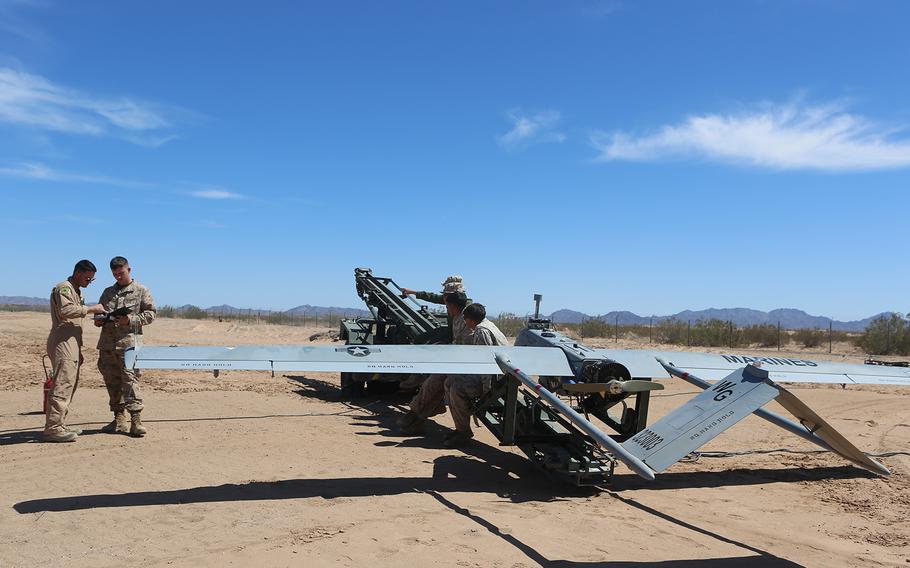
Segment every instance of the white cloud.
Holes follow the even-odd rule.
[[[590,140],[599,153],[598,161],[652,161],[688,157],[777,169],[805,169],[827,171],[858,171],[910,167],[910,138],[896,136],[900,129],[883,127],[862,116],[848,113],[840,104],[809,106],[797,103],[766,105],[751,111],[738,114],[708,114],[690,117],[677,124],[666,125],[649,134],[606,133],[597,131]]]
[[[50,182],[95,184],[134,189],[143,189],[161,191],[203,199],[218,200],[233,200],[248,199],[245,195],[230,191],[222,187],[213,185],[181,182],[182,188],[166,189],[167,184],[143,182],[100,175],[96,175],[59,171],[40,163],[22,163],[14,165],[0,166],[0,177],[8,177]],[[188,190],[186,186],[194,189]]]
[[[504,134],[498,137],[499,144],[506,148],[511,148],[544,142],[563,142],[567,137],[562,133],[555,130],[560,121],[560,113],[556,111],[543,111],[530,116],[522,114],[516,111],[512,111],[507,114],[508,119],[512,122],[512,128]]]
[[[44,181],[79,183],[92,183],[127,188],[150,188],[151,184],[130,180],[120,179],[106,176],[81,174],[58,171],[39,163],[24,163],[13,166],[0,167],[0,176],[30,179]]]
[[[230,200],[241,199],[245,198],[242,194],[234,193],[219,187],[209,187],[211,188],[202,189],[190,192],[190,195],[194,197],[206,199],[221,200]]]
[[[6,67],[0,67],[0,121],[43,130],[97,136],[116,136],[138,144],[157,146],[174,137],[163,133],[173,127],[174,118],[180,115],[190,115],[187,111],[126,97],[106,98],[89,95],[76,90],[57,85],[42,77]]]

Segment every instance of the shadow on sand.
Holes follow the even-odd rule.
[[[451,498],[461,492],[483,492],[494,493],[517,502],[536,500],[547,501],[567,498],[564,492],[555,497],[553,484],[540,477],[536,479],[515,479],[509,469],[486,463],[471,456],[442,456],[434,460],[433,477],[299,479],[271,482],[255,482],[198,487],[180,490],[88,495],[23,501],[14,505],[14,509],[21,514],[127,507],[290,499],[390,496],[419,492],[430,496],[453,512],[470,520],[518,550],[540,566],[555,567],[600,567],[607,568],[658,567],[675,568],[770,567],[791,568],[799,565],[654,509],[612,491],[611,496],[626,505],[687,530],[741,549],[752,556],[658,562],[598,561],[582,562],[548,559],[531,545],[502,530],[492,522],[454,503]]]
[[[563,568],[581,567],[624,568],[699,568],[752,567],[791,568],[800,565],[654,509],[620,493],[624,489],[673,489],[687,487],[710,487],[733,484],[751,484],[865,476],[865,472],[847,467],[810,470],[737,470],[722,472],[669,473],[658,476],[658,481],[647,484],[634,475],[618,475],[609,495],[623,504],[684,529],[741,549],[745,557],[675,560],[658,562],[553,560],[546,557],[531,545],[502,530],[491,521],[451,501],[459,493],[491,493],[518,503],[532,501],[545,502],[589,496],[603,490],[577,487],[551,481],[522,456],[480,443],[473,443],[457,454],[435,458],[432,477],[388,477],[301,479],[206,486],[175,490],[74,496],[23,501],[12,506],[19,514],[198,503],[302,499],[318,497],[324,499],[403,495],[418,492],[428,495],[454,513],[463,516],[516,549],[539,566]],[[358,434],[384,437],[374,445],[380,447],[436,447],[442,427],[430,428],[427,436],[402,440],[393,430],[394,421],[407,401],[406,395],[379,399],[360,399],[346,403],[348,410],[327,415],[347,414],[358,425],[368,426],[369,430]],[[339,402],[339,390],[332,384],[301,377],[291,377],[303,386],[299,395]],[[234,417],[229,419],[246,419],[267,417]]]
[[[298,418],[343,416],[362,412],[362,408],[345,403],[346,409],[335,412],[275,414],[248,416],[220,416],[166,419],[145,419],[142,421],[149,424],[162,423],[176,423],[237,421],[248,420],[256,420],[282,418]],[[42,441],[42,429],[28,428],[0,430],[0,446],[28,443],[38,443]],[[87,422],[67,424],[71,427],[80,427],[84,430],[82,436],[101,434],[100,427],[107,423]],[[26,412],[19,415],[43,415],[43,412]],[[95,428],[88,428],[88,426],[95,426]]]
[[[655,490],[767,484],[771,483],[828,480],[832,479],[875,478],[874,474],[849,465],[806,469],[797,467],[791,468],[736,469],[711,472],[667,472],[659,474],[656,480],[649,482],[633,474],[617,473],[610,489],[614,491],[646,489]],[[379,397],[364,397],[347,400],[342,397],[340,389],[332,383],[300,376],[287,376],[303,387],[295,392],[299,395],[325,401],[342,402],[350,408],[362,411],[362,413],[352,413],[353,425],[368,427],[365,431],[357,432],[358,435],[383,437],[389,440],[377,442],[376,446],[397,447],[441,448],[442,435],[450,430],[429,420],[424,435],[417,437],[403,437],[395,428],[395,421],[407,408],[411,395],[398,393]],[[479,442],[475,442],[459,451],[485,461],[495,467],[507,470],[527,484],[543,480],[550,495],[554,490],[553,480],[518,453],[503,451]],[[565,482],[558,480],[561,486],[565,486]]]

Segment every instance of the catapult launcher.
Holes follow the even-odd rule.
[[[370,268],[355,268],[354,275],[356,292],[365,303],[372,317],[341,319],[339,338],[349,345],[408,345],[445,344],[452,340],[445,313],[430,311],[427,306],[419,303],[406,295],[398,284],[391,278],[374,276]],[[362,395],[366,389],[372,394],[387,393],[396,390],[399,383],[407,378],[406,374],[366,373],[341,373],[341,388],[346,394],[354,396]]]
[[[341,338],[349,344],[366,345],[399,344],[432,344],[449,343],[451,338],[445,313],[432,312],[425,306],[405,295],[402,289],[391,278],[374,276],[370,268],[356,268],[354,272],[356,292],[372,314],[372,318],[345,319],[341,321]]]

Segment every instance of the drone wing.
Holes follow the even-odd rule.
[[[528,374],[552,376],[573,376],[562,350],[542,347],[423,345],[350,345],[346,346],[250,345],[233,347],[199,346],[141,347],[128,350],[125,358],[127,368],[146,369],[253,370],[280,372],[310,371],[318,372],[477,374],[500,374],[501,370],[495,361],[495,354],[502,353]]]
[[[762,369],[768,371],[770,380],[781,382],[852,384],[886,384],[910,386],[910,368],[860,364],[769,356],[759,357],[741,355],[666,351],[597,349],[597,353],[626,366],[633,378],[669,378],[667,371],[656,361],[658,357],[668,362],[673,366],[710,381],[721,380],[732,372],[749,364],[761,364]]]

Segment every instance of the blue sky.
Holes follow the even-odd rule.
[[[353,287],[353,267],[369,266],[409,287],[435,289],[448,273],[463,274],[471,295],[495,311],[528,312],[533,292],[544,294],[544,309],[571,308],[593,314],[624,308],[646,315],[712,307],[793,308],[850,320],[886,310],[908,311],[907,212],[910,208],[910,38],[905,30],[910,8],[905,2],[664,2],[576,1],[554,2],[69,2],[45,0],[0,0],[0,252],[7,273],[0,294],[44,296],[84,256],[103,266],[112,255],[126,255],[160,303],[289,308],[299,304],[361,306]],[[103,271],[88,297],[98,295],[108,278]]]

